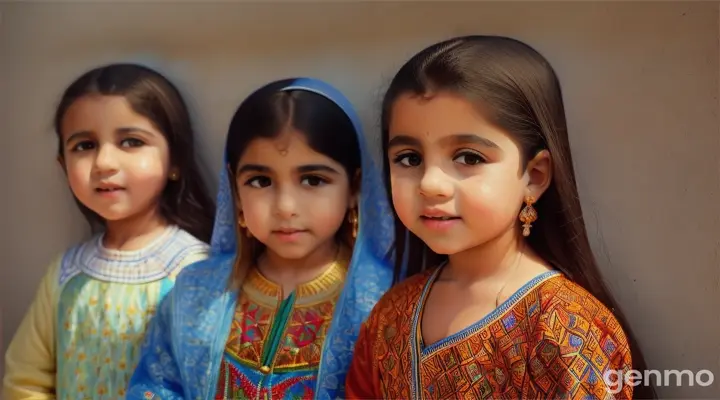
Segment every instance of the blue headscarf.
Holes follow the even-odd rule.
[[[323,347],[322,362],[319,370],[316,399],[344,398],[344,377],[350,364],[355,343],[361,322],[366,319],[373,306],[392,283],[392,263],[388,256],[393,238],[393,223],[392,212],[384,187],[381,173],[372,156],[369,144],[363,133],[360,120],[350,102],[335,88],[320,80],[308,78],[297,78],[281,90],[306,90],[326,97],[342,109],[352,122],[356,132],[361,152],[361,187],[359,195],[359,214],[358,231],[344,288],[337,302],[333,318]],[[220,177],[215,224],[211,242],[211,252],[215,255],[236,254],[237,246],[235,211],[227,169],[223,166]]]

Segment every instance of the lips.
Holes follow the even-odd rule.
[[[307,230],[297,229],[288,228],[286,229],[280,229],[273,231],[274,233],[281,234],[289,235],[297,233],[305,232]]]
[[[98,192],[103,193],[108,193],[112,192],[121,191],[125,189],[123,188],[117,187],[119,188],[98,188],[94,189]]]
[[[460,219],[460,217],[446,216],[440,216],[436,217],[432,216],[426,216],[424,215],[420,217],[423,219],[432,220],[443,221],[447,221],[456,219]]]
[[[456,219],[459,219],[460,217],[438,209],[425,209],[421,217],[422,219],[433,220],[444,221]]]
[[[125,188],[119,185],[112,183],[108,182],[104,182],[99,185],[99,186],[95,188],[95,191],[99,193],[111,193],[125,190]]]

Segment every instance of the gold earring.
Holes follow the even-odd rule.
[[[358,229],[358,215],[354,208],[349,211],[348,220],[351,225],[352,233],[352,237],[355,238],[357,237]]]
[[[252,235],[249,229],[247,229],[247,226],[244,219],[243,214],[242,212],[238,212],[238,224],[243,230],[244,228],[247,237],[251,239]]]
[[[178,173],[175,171],[174,171],[170,173],[169,178],[171,181],[175,181],[178,180]]]
[[[530,235],[530,229],[533,225],[530,225],[538,219],[538,215],[536,210],[533,206],[536,200],[533,196],[526,196],[525,201],[526,205],[521,211],[519,215],[519,219],[523,224],[523,230],[522,234],[526,237]]]

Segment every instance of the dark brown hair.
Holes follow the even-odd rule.
[[[547,262],[585,289],[611,309],[622,325],[629,339],[634,369],[645,371],[645,361],[624,316],[603,280],[591,249],[582,215],[569,143],[563,100],[559,81],[552,67],[544,57],[527,44],[510,38],[478,35],[453,38],[430,46],[414,56],[402,66],[392,81],[384,97],[381,121],[383,150],[387,154],[391,108],[398,97],[405,94],[423,96],[441,92],[447,92],[459,95],[476,105],[484,116],[513,136],[521,148],[523,167],[541,150],[548,150],[553,160],[553,180],[535,205],[540,217],[533,225],[533,234],[525,239],[531,248]],[[409,276],[426,268],[440,265],[448,256],[434,253],[429,247],[403,225],[395,212],[395,283],[405,274]],[[654,389],[648,381],[635,388],[635,398],[657,398]],[[384,170],[387,191],[390,196],[389,161],[386,155],[384,159]],[[403,271],[405,257],[407,270]]]
[[[58,140],[58,155],[63,157],[62,122],[68,108],[77,100],[85,96],[97,95],[110,96],[123,96],[135,112],[149,119],[164,136],[168,143],[171,165],[177,169],[179,179],[169,181],[161,194],[160,211],[163,217],[170,223],[178,226],[204,242],[209,242],[212,232],[215,209],[215,204],[209,195],[195,158],[195,145],[191,121],[187,107],[179,91],[169,80],[156,71],[140,65],[120,63],[96,68],[87,72],[75,80],[64,92],[55,114],[54,125]],[[75,197],[76,202],[88,221],[94,233],[105,226],[104,219],[81,203]]]
[[[226,145],[226,156],[229,179],[233,195],[233,201],[237,202],[237,191],[235,173],[239,162],[249,144],[257,138],[274,138],[281,134],[287,127],[292,127],[304,136],[310,148],[332,159],[342,165],[347,175],[353,191],[357,191],[359,184],[353,181],[361,166],[359,141],[350,117],[334,102],[323,95],[301,89],[283,90],[296,79],[283,79],[265,85],[247,97],[237,109],[230,124]],[[248,237],[244,229],[238,229],[236,233],[238,237],[239,254],[237,255],[231,281],[231,288],[238,288],[251,265],[255,264],[265,247],[257,239]],[[350,227],[346,217],[336,236],[340,240],[352,245]]]

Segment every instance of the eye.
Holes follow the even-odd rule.
[[[270,178],[269,178],[265,176],[256,176],[249,179],[245,182],[245,185],[248,186],[256,188],[262,188],[270,186],[272,182],[271,182]]]
[[[419,154],[413,153],[406,153],[398,155],[394,158],[393,163],[401,165],[405,167],[414,167],[419,166],[422,160]]]
[[[315,187],[316,186],[320,186],[329,183],[328,180],[322,177],[315,175],[306,175],[308,176],[303,176],[301,180],[301,184]]]
[[[478,154],[473,152],[464,152],[457,155],[453,160],[461,164],[470,165],[475,165],[486,162],[484,158]]]
[[[126,138],[121,141],[121,147],[139,147],[144,145],[145,143],[142,141],[138,139],[134,138]]]
[[[91,150],[95,148],[96,147],[94,142],[93,141],[85,140],[87,141],[82,141],[76,144],[70,148],[71,151],[76,152]]]

